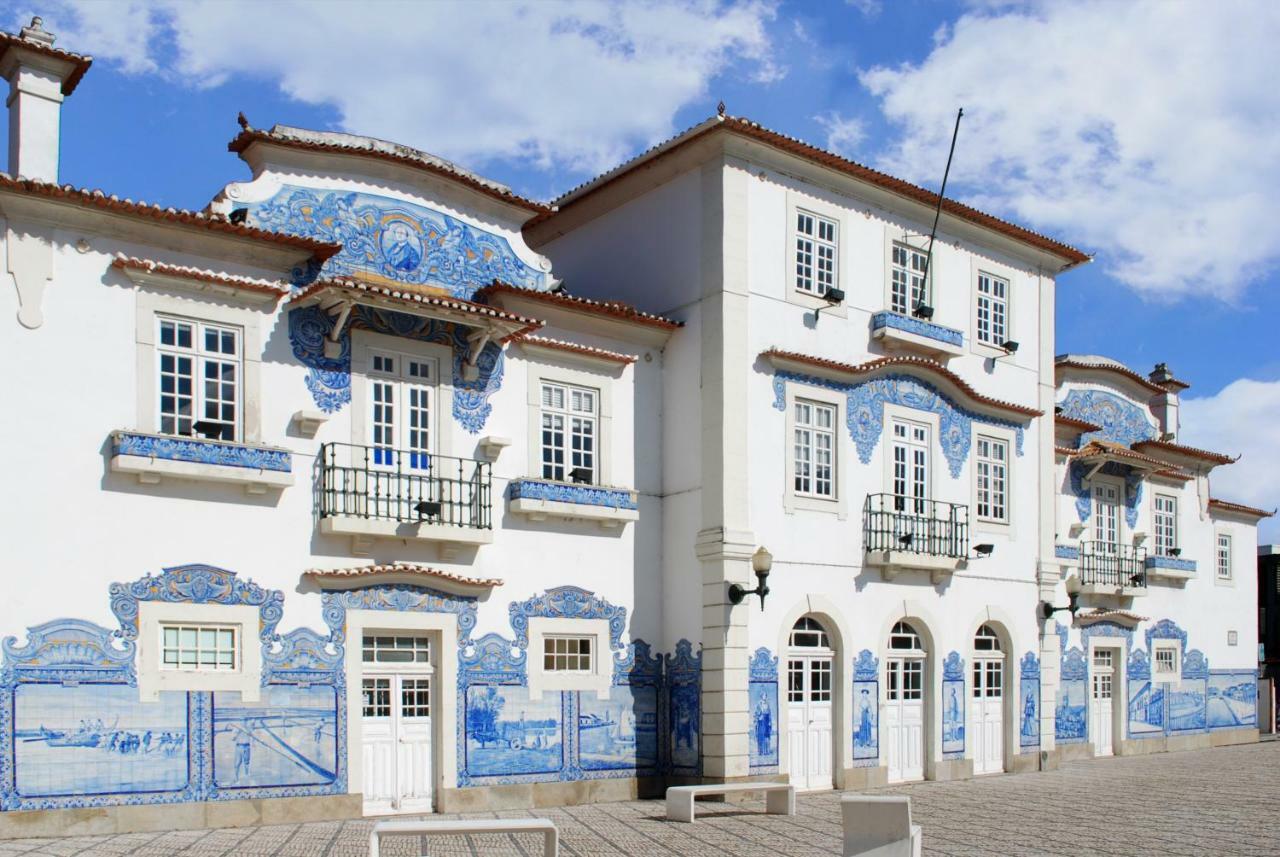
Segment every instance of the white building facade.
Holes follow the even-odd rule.
[[[0,295],[14,416],[2,424],[12,459],[4,537],[17,577],[1,607],[0,830],[23,835],[533,806],[624,798],[680,781],[787,777],[805,789],[842,788],[1050,767],[1065,755],[1141,752],[1256,739],[1252,559],[1260,511],[1211,498],[1211,470],[1231,459],[1177,443],[1178,381],[1162,369],[1146,378],[1101,357],[1053,357],[1056,277],[1088,257],[1073,248],[949,201],[930,247],[933,194],[723,113],[546,206],[426,153],[368,138],[245,122],[230,146],[253,174],[223,187],[204,212],[175,211],[56,184],[60,108],[91,64],[34,25],[0,41],[0,69],[10,80],[10,176],[0,178],[6,284]],[[730,586],[755,587],[767,569],[767,593],[731,598]]]

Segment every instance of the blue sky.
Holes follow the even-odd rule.
[[[1280,182],[1280,95],[1266,61],[1280,37],[1280,4],[1231,0],[1208,5],[1172,0],[1060,0],[751,2],[543,3],[179,3],[163,0],[109,3],[52,1],[0,4],[10,30],[38,12],[64,48],[97,56],[94,67],[63,109],[62,181],[175,206],[201,208],[224,183],[247,176],[246,167],[225,149],[241,109],[257,127],[283,123],[381,136],[443,155],[544,201],[714,111],[718,99],[732,112],[936,189],[956,107],[965,106],[950,194],[1097,254],[1096,262],[1060,279],[1057,350],[1107,354],[1145,372],[1160,360],[1193,385],[1184,414],[1183,441],[1250,456],[1247,473],[1215,475],[1215,493],[1272,508],[1280,499],[1280,468],[1280,357],[1275,352],[1280,221],[1272,212]]]

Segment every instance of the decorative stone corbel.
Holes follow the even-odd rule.
[[[323,347],[325,357],[334,358],[340,357],[342,352],[341,337],[354,304],[350,301],[338,301],[324,308],[325,312],[335,317],[334,326],[327,336]]]
[[[479,376],[478,360],[481,354],[493,336],[492,328],[485,327],[475,329],[467,336],[468,352],[462,371],[464,380],[471,381],[477,380]]]
[[[17,316],[19,322],[25,327],[34,330],[43,324],[42,302],[46,284],[52,279],[53,249],[52,244],[40,237],[26,233],[20,233],[9,227],[7,231],[7,268],[15,283],[20,306]]]

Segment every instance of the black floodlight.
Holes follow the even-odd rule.
[[[441,503],[438,501],[419,501],[413,508],[415,512],[419,515],[420,519],[426,519],[439,518],[441,514]]]
[[[974,546],[974,550],[976,555],[983,558],[991,556],[994,550],[994,545],[990,543],[982,543]]]
[[[927,321],[932,319],[934,312],[934,308],[923,302],[919,302],[914,308],[913,313],[914,317]]]
[[[591,469],[583,467],[572,468],[569,474],[572,482],[582,484],[590,484],[592,479],[592,473]]]

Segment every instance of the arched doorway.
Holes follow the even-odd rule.
[[[973,640],[973,664],[970,715],[974,768],[974,774],[998,773],[1004,771],[1004,729],[1003,718],[1006,681],[1006,657],[998,634],[991,625],[983,624],[978,629]]]
[[[832,713],[834,652],[828,632],[816,619],[806,615],[796,623],[789,636],[787,656],[788,750],[790,782],[799,790],[829,789],[833,787],[832,767],[833,751]]]
[[[885,740],[889,782],[899,782],[924,779],[924,732],[925,670],[927,654],[923,639],[915,627],[906,621],[898,621],[889,635],[886,663],[886,677]]]

